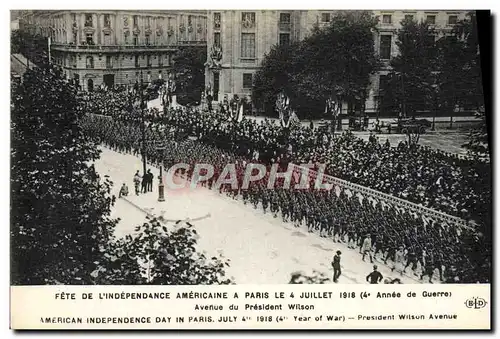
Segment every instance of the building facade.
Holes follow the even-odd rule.
[[[213,90],[215,101],[222,101],[225,95],[232,97],[235,93],[240,97],[250,97],[253,78],[267,52],[276,44],[285,44],[304,39],[311,31],[314,25],[328,25],[336,11],[307,10],[292,10],[288,11],[276,10],[250,11],[224,10],[226,11],[207,11],[207,40],[208,58],[206,70],[206,86]],[[396,40],[397,33],[401,26],[401,21],[407,17],[417,21],[425,20],[435,27],[438,34],[437,38],[451,30],[454,24],[465,17],[466,11],[431,11],[419,10],[412,11],[392,10],[373,11],[374,16],[379,17],[377,31],[373,33],[375,50],[380,57],[383,65],[377,73],[371,76],[371,82],[367,99],[364,105],[364,112],[369,113],[376,112],[378,108],[380,83],[384,81],[384,77],[390,70],[389,62],[391,58],[398,55]],[[342,106],[342,112],[347,113],[347,103]]]
[[[60,11],[32,11],[23,15],[21,27],[50,38],[50,54],[51,62],[60,66],[68,78],[75,79],[84,90],[91,90],[105,83],[108,87],[118,84],[130,84],[140,81],[141,73],[144,83],[168,76],[175,52],[182,46],[199,46],[206,49],[206,11],[152,11],[112,10],[62,10]]]

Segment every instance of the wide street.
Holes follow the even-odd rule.
[[[255,210],[250,206],[205,188],[189,189],[177,191],[166,191],[166,202],[157,202],[157,180],[154,181],[152,193],[134,196],[132,178],[136,170],[143,170],[140,159],[129,154],[122,154],[104,148],[101,157],[94,165],[101,176],[108,175],[114,183],[113,193],[117,196],[121,183],[127,183],[131,194],[125,199],[118,199],[113,211],[113,216],[121,218],[116,230],[116,235],[120,237],[133,233],[136,226],[145,222],[148,213],[170,220],[169,227],[174,227],[174,221],[190,218],[200,237],[198,241],[198,249],[210,255],[222,254],[231,261],[227,272],[228,276],[233,276],[237,284],[251,284],[288,283],[293,272],[300,271],[310,273],[314,270],[324,273],[331,279],[332,272],[331,261],[336,250],[342,250],[342,275],[338,283],[365,283],[366,275],[372,271],[372,263],[362,261],[358,250],[348,249],[344,243],[337,244],[328,239],[307,232],[305,228],[296,228],[291,224],[282,222],[280,218],[274,218],[269,214],[263,214],[260,209]],[[384,277],[400,277],[400,274],[391,274],[390,270],[380,262],[376,261]],[[403,276],[403,283],[418,283],[413,276]],[[149,165],[156,178],[159,174],[159,170]]]

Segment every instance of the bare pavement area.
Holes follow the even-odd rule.
[[[337,250],[342,251],[342,274],[339,280],[340,284],[366,283],[366,277],[372,270],[372,265],[369,261],[363,262],[358,249],[348,249],[345,243],[334,243],[330,238],[322,238],[316,234],[308,233],[305,227],[297,228],[290,223],[285,223],[279,218],[274,218],[270,213],[264,214],[260,208],[256,209],[251,206],[222,194],[202,187],[172,191],[165,188],[165,202],[158,202],[158,181],[159,169],[148,165],[154,175],[153,192],[135,196],[132,179],[137,169],[142,173],[141,159],[130,154],[121,154],[103,147],[100,159],[96,161],[95,167],[101,176],[107,175],[114,184],[112,192],[117,198],[121,184],[126,183],[129,187],[129,197],[117,199],[111,215],[121,219],[116,230],[116,236],[120,237],[133,233],[136,226],[146,222],[146,215],[160,216],[169,221],[166,227],[174,227],[175,221],[189,219],[199,234],[198,249],[212,255],[221,254],[231,262],[226,272],[228,277],[233,277],[237,284],[288,284],[292,273],[300,271],[310,275],[314,270],[326,274],[331,279],[333,272],[331,265],[332,258]],[[403,283],[421,283],[410,272],[401,277],[399,273],[392,273],[387,266],[375,259],[384,278],[400,278]]]

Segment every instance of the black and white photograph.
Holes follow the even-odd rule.
[[[278,10],[208,10],[54,9],[50,10],[10,10],[10,142],[10,285],[15,286],[64,285],[219,285],[324,284],[366,284],[490,284],[492,272],[492,176],[490,146],[491,121],[490,88],[483,76],[491,71],[491,56],[483,54],[482,20],[490,20],[489,11],[461,10]]]

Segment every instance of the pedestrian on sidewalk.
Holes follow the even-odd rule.
[[[135,190],[136,195],[139,195],[141,181],[141,177],[139,173],[139,170],[136,172],[133,179]]]
[[[372,244],[371,237],[370,233],[366,234],[366,235],[362,245],[362,251],[361,249],[362,255],[362,260],[365,261],[365,257],[367,253],[368,254],[370,259],[370,262],[373,263],[373,259],[371,251],[372,251]]]
[[[151,169],[148,169],[147,174],[147,183],[146,181],[147,187],[147,192],[152,192],[152,185],[154,177],[152,173],[151,174]]]
[[[128,187],[124,182],[119,192],[119,198],[121,198],[123,196],[128,196],[128,191],[129,193]]]
[[[333,282],[337,283],[339,278],[341,274],[340,259],[341,261],[341,252],[342,251],[338,250],[335,255],[332,262],[333,272],[334,270],[333,277]]]

